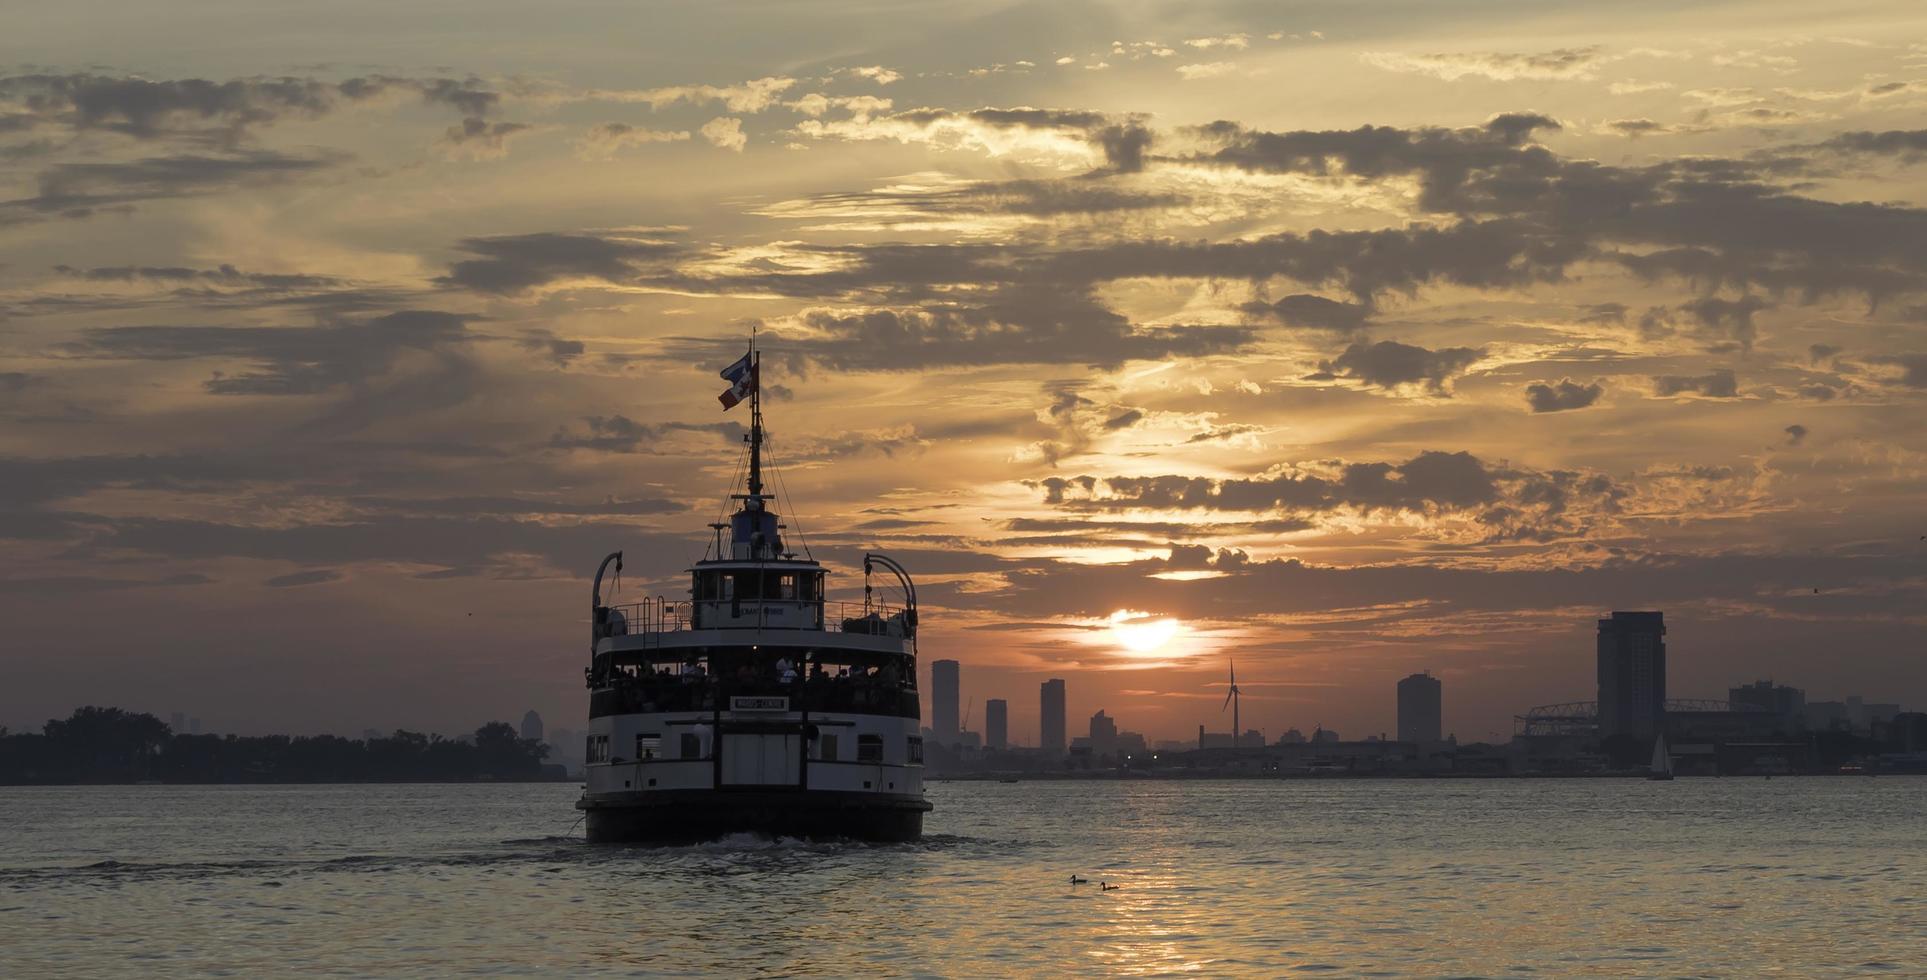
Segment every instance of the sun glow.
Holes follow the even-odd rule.
[[[1114,639],[1125,648],[1136,653],[1149,653],[1161,649],[1178,636],[1183,627],[1180,621],[1170,618],[1153,618],[1152,614],[1130,610],[1118,610],[1111,615],[1109,629]]]

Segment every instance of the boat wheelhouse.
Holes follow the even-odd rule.
[[[739,506],[728,522],[710,525],[714,535],[706,556],[691,568],[687,600],[660,597],[604,606],[601,585],[612,564],[620,574],[623,553],[611,553],[597,570],[592,595],[592,661],[586,672],[591,701],[585,791],[580,801],[590,841],[609,842],[704,839],[732,832],[887,840],[916,839],[930,805],[924,798],[916,661],[917,606],[914,582],[902,566],[883,554],[865,555],[863,601],[846,603],[827,600],[827,568],[786,548],[781,523],[762,482],[763,435],[754,353],[725,374],[751,402],[747,492],[730,496]],[[894,587],[900,601],[883,599]],[[872,582],[888,575],[883,590]]]

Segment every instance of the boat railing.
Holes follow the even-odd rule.
[[[802,629],[901,637],[907,635],[904,609],[885,603],[814,600],[675,600],[660,595],[635,602],[610,605],[605,636],[666,634],[705,628]]]

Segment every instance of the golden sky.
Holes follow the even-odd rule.
[[[535,706],[555,728],[581,724],[588,574],[609,549],[628,553],[623,598],[677,593],[736,470],[746,410],[720,411],[718,372],[759,332],[772,442],[792,531],[855,597],[864,549],[896,554],[917,576],[926,607],[922,657],[962,660],[965,699],[1009,698],[1014,738],[1035,743],[1038,682],[1066,677],[1073,732],[1098,708],[1154,738],[1221,729],[1226,658],[1237,656],[1248,727],[1391,731],[1394,681],[1424,669],[1444,679],[1447,729],[1483,740],[1531,704],[1592,698],[1591,621],[1616,607],[1667,611],[1673,696],[1713,696],[1765,676],[1824,697],[1927,703],[1927,10],[1916,4],[1144,4],[1051,2],[1006,4],[335,4],[299,9],[208,3],[58,5],[11,22],[0,46],[0,722],[23,728],[87,702],[197,715],[221,731],[461,730]]]

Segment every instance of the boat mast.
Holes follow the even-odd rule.
[[[748,480],[748,494],[756,509],[762,510],[763,489],[760,467],[763,436],[760,406],[760,356],[755,348],[754,335],[752,331],[751,346],[751,387],[750,394],[752,425],[750,436],[751,452]]]

